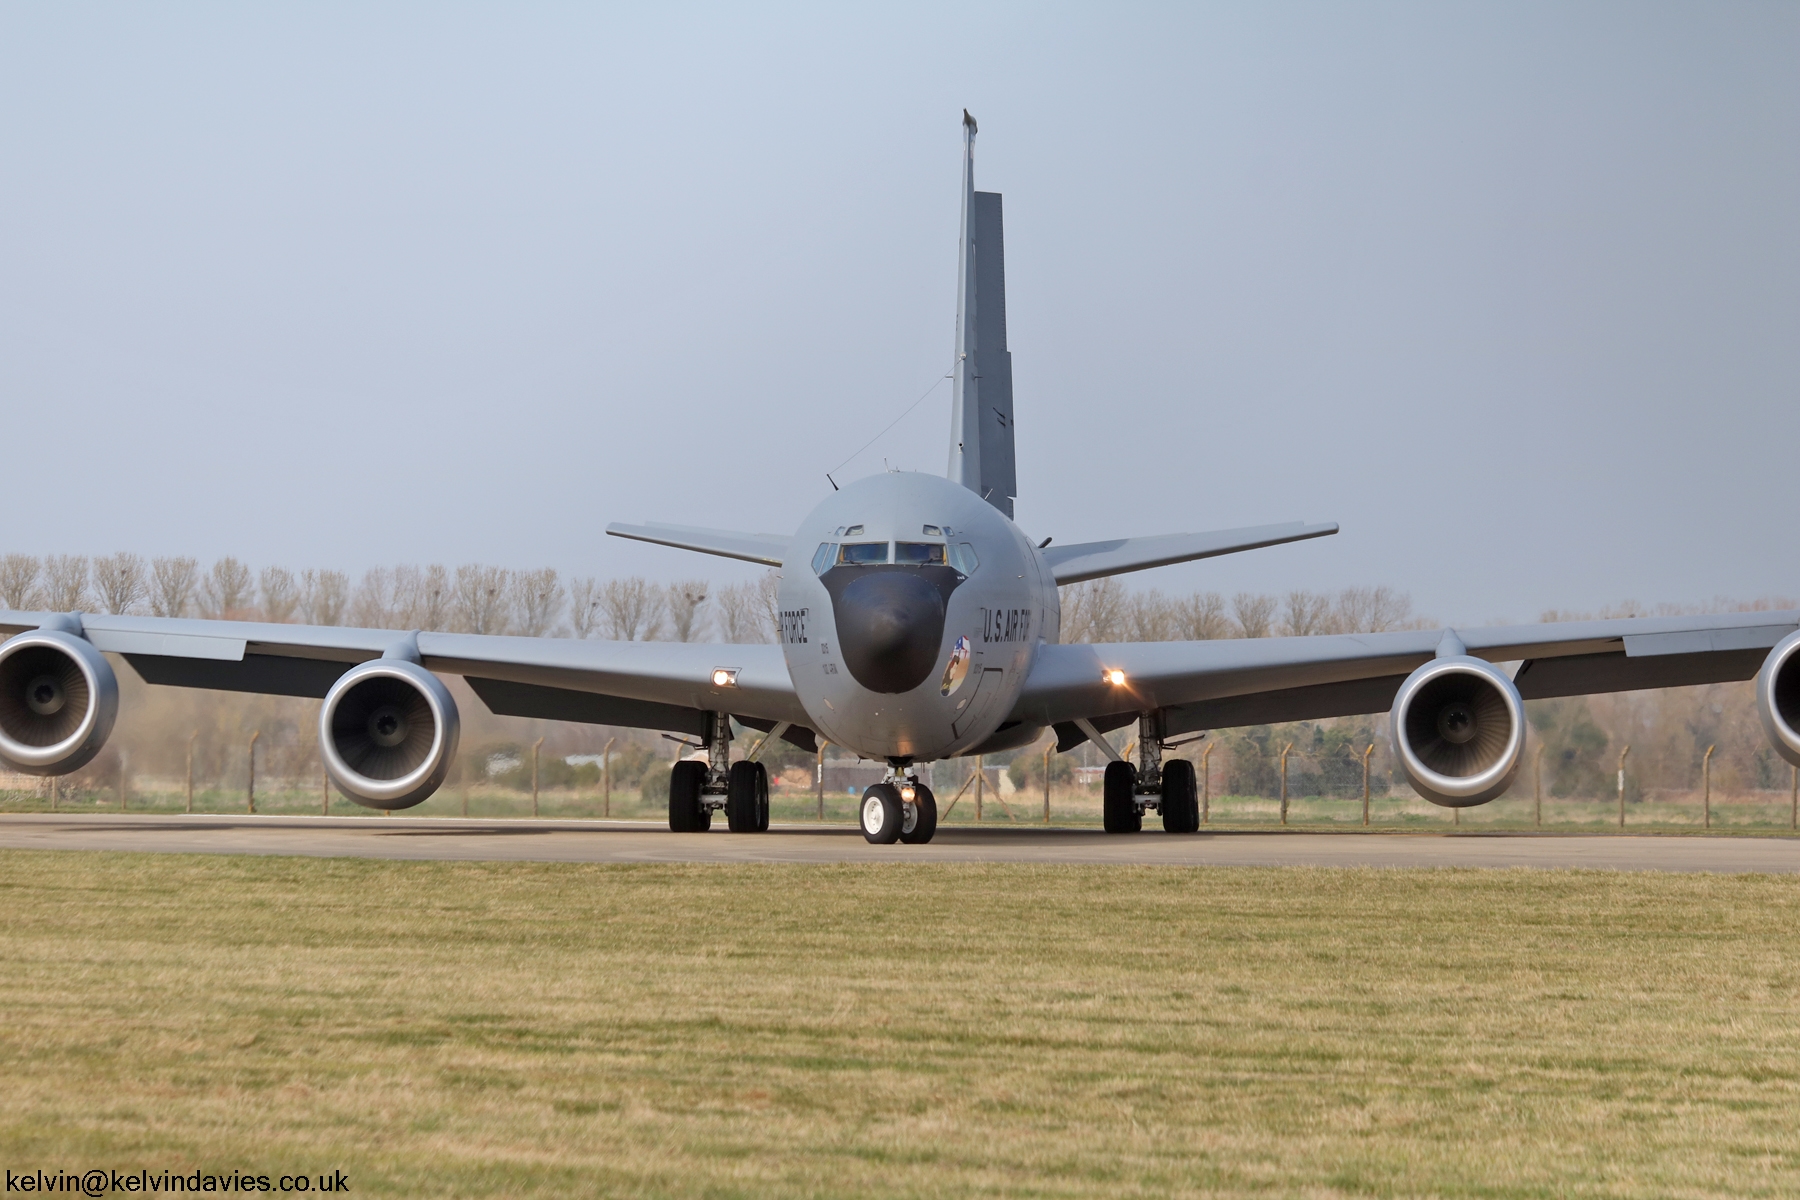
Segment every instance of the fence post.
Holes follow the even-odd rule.
[[[983,765],[983,756],[977,755],[975,764],[976,778],[975,805],[975,818],[978,823],[983,820],[983,795],[985,780]]]
[[[541,737],[533,744],[532,773],[532,814],[534,818],[539,817],[539,757],[541,747],[545,739]]]
[[[1285,827],[1288,823],[1288,796],[1287,763],[1288,755],[1292,747],[1292,742],[1288,742],[1280,753],[1280,823]]]
[[[1715,745],[1709,745],[1703,757],[1703,827],[1710,829],[1710,760],[1716,747]]]
[[[1617,783],[1619,818],[1619,826],[1622,830],[1625,826],[1625,762],[1631,746],[1627,743],[1621,752],[1618,760]]]
[[[1534,787],[1535,791],[1534,806],[1534,826],[1541,828],[1542,820],[1542,758],[1545,746],[1540,742],[1536,751],[1534,762]]]
[[[59,788],[59,777],[52,776],[50,780],[50,787],[51,809],[54,812],[58,810]]]
[[[616,737],[608,740],[603,750],[603,817],[610,818],[610,752],[616,741]]]
[[[248,776],[247,799],[248,813],[255,814],[255,747],[260,735],[260,729],[253,732],[249,742],[248,751]]]
[[[1201,764],[1202,786],[1202,823],[1207,825],[1210,821],[1210,772],[1209,759],[1215,745],[1209,742],[1202,754]]]
[[[127,769],[128,757],[122,750],[120,758],[119,775],[118,783],[120,811],[127,811]]]
[[[190,735],[187,746],[186,769],[186,812],[193,813],[193,769],[194,745],[199,732],[195,730]]]
[[[330,788],[329,775],[322,755],[321,760],[321,784],[322,816],[330,816]]]
[[[1370,743],[1365,750],[1362,757],[1362,825],[1366,827],[1370,824],[1370,757],[1375,747],[1375,743]]]
[[[1055,743],[1053,742],[1045,748],[1043,759],[1044,793],[1044,812],[1043,819],[1045,824],[1050,824],[1050,757],[1055,747]]]
[[[816,774],[817,808],[817,818],[821,823],[824,819],[823,786],[823,763],[825,750],[829,743],[822,739],[818,742]]]
[[[1800,829],[1800,766],[1790,766],[1791,779],[1791,829]]]

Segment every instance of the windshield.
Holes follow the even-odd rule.
[[[888,560],[888,543],[884,542],[844,544],[839,548],[838,563],[846,565],[859,565],[886,564]]]
[[[905,565],[944,565],[946,561],[946,548],[942,543],[898,542],[895,546],[897,563]]]

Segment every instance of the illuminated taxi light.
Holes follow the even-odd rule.
[[[715,668],[711,676],[712,686],[720,688],[729,688],[737,686],[738,669]]]
[[[1127,680],[1125,674],[1122,670],[1116,669],[1109,669],[1104,674],[1105,681],[1114,686],[1123,686]]]
[[[907,803],[913,803],[916,799],[916,790],[913,785],[909,784],[903,786],[899,789],[902,800]]]

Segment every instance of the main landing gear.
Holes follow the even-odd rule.
[[[933,793],[912,774],[901,774],[907,767],[895,767],[887,780],[869,787],[864,794],[859,814],[863,835],[868,842],[875,844],[891,844],[897,841],[921,845],[931,840],[937,828],[937,808]]]
[[[705,746],[708,753],[707,761],[687,760],[676,763],[670,776],[669,827],[673,832],[704,832],[710,829],[714,812],[724,809],[730,832],[763,832],[769,828],[769,790],[767,770],[761,763],[750,761],[728,762],[731,736],[728,714],[714,713]]]
[[[1156,713],[1140,716],[1137,764],[1118,758],[1107,765],[1103,781],[1103,827],[1107,833],[1134,833],[1142,830],[1144,814],[1151,809],[1159,810],[1165,831],[1172,833],[1197,833],[1200,823],[1197,777],[1192,763],[1184,760],[1162,761],[1162,753],[1167,746]]]

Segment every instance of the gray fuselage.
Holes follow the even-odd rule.
[[[821,503],[801,524],[783,568],[779,597],[782,646],[799,700],[822,737],[863,757],[923,761],[1030,742],[1041,731],[1014,727],[994,736],[1014,706],[1039,644],[1058,640],[1060,613],[1055,581],[1038,551],[1012,521],[958,482],[924,474],[892,472],[853,482]]]

